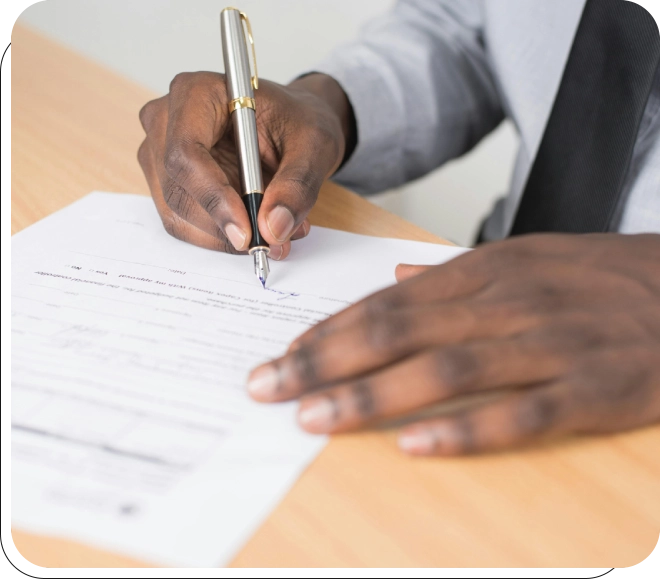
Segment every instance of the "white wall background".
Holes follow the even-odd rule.
[[[219,29],[219,12],[230,1],[194,0],[47,0],[30,6],[21,16],[19,21],[39,30],[158,93],[166,93],[172,76],[182,71],[205,70],[223,71]],[[463,245],[470,245],[480,220],[488,211],[495,198],[506,191],[518,140],[510,123],[504,123],[472,152],[425,177],[398,189],[370,198],[376,203],[433,232]],[[288,82],[300,72],[311,68],[334,46],[356,36],[362,24],[375,15],[384,12],[393,4],[393,0],[235,0],[250,18],[254,32],[260,76],[283,83]]]

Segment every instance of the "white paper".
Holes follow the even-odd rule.
[[[227,564],[325,444],[325,438],[304,434],[295,424],[295,404],[263,405],[252,402],[243,389],[248,371],[258,363],[281,354],[291,340],[313,324],[375,290],[393,283],[396,263],[436,263],[456,256],[462,249],[415,242],[373,238],[314,227],[307,239],[295,243],[286,262],[273,262],[268,291],[263,290],[254,275],[250,258],[202,250],[171,238],[164,231],[150,199],[141,196],[94,193],[14,236],[12,243],[12,521],[15,528],[65,537],[162,566],[214,566]]]

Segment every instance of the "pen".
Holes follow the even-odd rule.
[[[241,184],[241,195],[249,216],[252,232],[249,254],[253,256],[255,271],[264,288],[269,272],[268,254],[269,246],[260,234],[258,226],[258,213],[263,197],[263,184],[256,124],[254,90],[258,88],[258,80],[256,64],[256,56],[250,23],[245,13],[233,7],[227,7],[220,13],[220,23],[227,89],[230,100],[229,109],[233,122]],[[247,37],[251,46],[254,66],[254,75],[251,75],[244,24],[247,28]]]

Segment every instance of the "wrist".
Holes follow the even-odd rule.
[[[297,79],[290,83],[291,87],[308,91],[324,102],[339,121],[343,136],[344,154],[340,166],[344,164],[353,152],[357,143],[357,133],[356,122],[352,106],[346,94],[339,83],[335,79],[328,75],[320,73],[311,73]]]

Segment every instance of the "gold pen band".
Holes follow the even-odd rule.
[[[245,192],[244,192],[240,194],[241,196],[242,197],[253,194],[259,194],[263,195],[263,191],[259,190],[253,190]]]
[[[235,109],[246,108],[250,108],[255,110],[255,102],[254,98],[248,97],[240,97],[232,100],[229,104],[229,109],[230,115]]]

